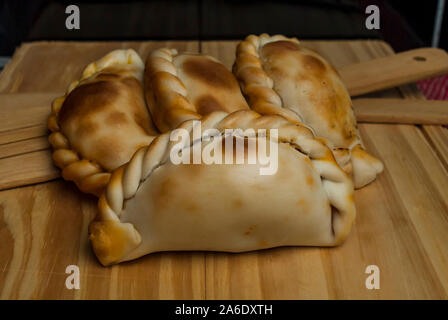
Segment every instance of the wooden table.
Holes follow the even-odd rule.
[[[240,254],[189,252],[152,254],[135,261],[105,268],[98,263],[91,250],[86,230],[96,211],[96,199],[78,191],[73,184],[57,178],[59,173],[52,167],[45,129],[45,109],[39,109],[40,116],[32,117],[21,111],[19,102],[14,110],[3,110],[0,99],[0,166],[9,165],[9,175],[0,180],[44,170],[52,181],[0,191],[0,297],[4,299],[38,298],[43,299],[299,299],[307,298],[316,299],[447,299],[448,292],[448,130],[440,126],[360,124],[359,128],[368,150],[384,162],[385,170],[374,183],[356,192],[357,218],[348,240],[338,248],[279,248]],[[49,42],[25,43],[17,50],[13,59],[0,75],[0,93],[34,94],[38,102],[46,106],[46,100],[39,100],[39,94],[62,93],[73,79],[78,78],[84,66],[112,49],[132,47],[145,58],[150,50],[164,46],[210,54],[220,59],[229,67],[233,62],[236,42],[103,42],[99,43]],[[304,45],[317,50],[337,67],[394,53],[388,45],[379,41],[303,41]],[[385,91],[369,96],[382,97],[401,97],[405,99],[425,99],[413,85]],[[79,290],[68,290],[65,285],[67,265],[79,265],[81,281]],[[367,265],[378,265],[381,273],[379,290],[368,290],[365,285]],[[7,126],[19,122],[24,124],[13,129]]]

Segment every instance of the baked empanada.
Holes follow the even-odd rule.
[[[179,55],[175,49],[163,48],[152,52],[146,61],[145,76],[145,91],[146,99],[156,126],[162,132],[174,129],[185,120],[198,119],[214,111],[225,111],[230,113],[239,110],[249,110],[247,103],[241,92],[238,82],[230,71],[216,59],[208,55],[183,53]]]
[[[150,143],[158,133],[154,126],[148,110],[145,103],[142,84],[144,65],[138,54],[133,49],[112,51],[102,58],[88,65],[83,72],[81,79],[71,84],[66,95],[55,100],[52,106],[52,113],[48,120],[47,126],[52,132],[48,138],[53,148],[53,159],[56,165],[61,168],[64,179],[74,181],[81,190],[88,193],[99,195],[110,178],[110,172],[129,161],[137,149]]]
[[[239,136],[235,133],[226,137],[224,129],[268,129],[278,129],[278,171],[272,175],[260,175],[259,170],[263,165],[258,161],[254,164],[173,164],[170,155],[175,144],[170,139],[170,131],[159,136],[147,147],[140,148],[127,164],[114,171],[110,180],[99,201],[99,214],[89,227],[90,237],[95,254],[103,265],[108,265],[134,259],[152,252],[177,250],[204,250],[238,252],[282,246],[332,246],[341,243],[349,233],[355,214],[352,181],[337,164],[330,149],[320,140],[315,138],[310,130],[300,125],[295,125],[279,115],[261,116],[252,110],[229,113],[218,111],[210,113],[201,119],[203,137],[199,139],[186,141],[180,152],[193,149],[199,144],[202,152],[211,144],[222,145],[226,139],[262,139],[256,135]],[[194,129],[194,120],[187,120],[179,126],[191,133]],[[220,132],[212,139],[205,139],[205,131],[212,128]]]
[[[294,38],[287,38],[281,35],[271,36],[263,34],[259,36],[250,35],[238,45],[233,71],[240,83],[244,94],[248,100],[250,108],[263,115],[278,114],[283,116],[294,123],[302,123],[310,127],[316,136],[326,139],[327,143],[333,151],[337,161],[345,171],[352,175],[355,187],[359,188],[373,181],[383,169],[382,163],[364,150],[361,139],[359,135],[350,97],[338,73],[328,62],[315,52],[300,45],[298,40]]]
[[[311,131],[298,123],[293,124],[280,115],[261,116],[249,108],[232,73],[216,60],[208,56],[187,54],[177,55],[176,50],[160,49],[153,52],[147,60],[145,74],[145,93],[155,123],[163,134],[154,139],[151,144],[138,150],[127,164],[115,170],[99,201],[99,214],[89,227],[90,238],[95,253],[103,266],[130,260],[156,251],[203,250],[237,252],[291,245],[333,246],[342,242],[350,231],[355,215],[352,181],[336,162],[331,151],[321,139],[315,138]],[[244,147],[256,143],[257,153],[272,134],[277,135],[267,153],[277,151],[277,171],[269,176],[260,173],[267,166],[259,157],[253,162],[248,161],[251,150],[244,148],[243,161],[238,162],[237,150],[238,140]],[[211,151],[221,160],[227,159],[228,150],[235,161],[231,164],[204,161],[204,153]],[[173,162],[172,155],[186,154],[188,159],[194,160],[197,150],[202,157],[198,163],[191,162],[187,164]],[[179,130],[187,131],[189,139],[171,141]],[[202,136],[194,137],[195,129],[200,118]],[[226,129],[240,129],[230,132]],[[235,141],[230,147],[228,141]]]

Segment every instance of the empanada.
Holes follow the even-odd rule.
[[[89,227],[90,237],[94,251],[103,266],[134,259],[152,252],[178,250],[205,250],[238,252],[290,245],[332,246],[341,243],[348,234],[355,216],[352,182],[344,171],[338,166],[330,149],[306,127],[292,123],[278,115],[262,116],[249,109],[234,76],[215,59],[201,55],[177,55],[174,50],[160,49],[153,52],[147,60],[145,82],[147,100],[156,124],[163,133],[149,145],[138,150],[130,162],[116,170],[99,201],[99,214]],[[230,164],[207,163],[189,164],[175,164],[170,156],[177,144],[169,139],[172,133],[180,129],[193,133],[196,119],[200,119],[203,136],[182,141],[181,153],[194,154],[194,149],[204,152],[218,146],[223,146],[225,157],[228,140],[241,140],[246,145],[263,140],[257,131],[262,128],[269,137],[272,129],[277,129],[278,140],[273,142],[278,150],[278,169],[274,175],[260,175],[261,169],[265,164],[258,160],[252,164],[247,161]],[[229,133],[226,129],[252,129],[241,135],[237,130]],[[217,133],[210,139],[205,132],[213,128]]]
[[[315,138],[310,130],[300,125],[295,125],[279,115],[261,116],[253,111],[242,110],[229,114],[218,110],[201,118],[203,133],[206,129],[215,128],[221,133],[209,142],[204,139],[188,140],[183,146],[182,153],[199,144],[202,151],[211,143],[221,145],[226,138],[244,139],[236,134],[224,136],[225,128],[278,129],[278,171],[273,175],[259,175],[261,163],[251,164],[173,164],[170,155],[173,145],[169,131],[159,136],[147,147],[141,148],[127,164],[114,171],[109,183],[99,201],[99,214],[89,227],[90,237],[95,254],[103,265],[108,265],[134,259],[152,252],[177,250],[204,250],[238,252],[282,246],[333,246],[342,242],[348,234],[355,216],[352,181],[337,164],[330,149],[321,141]],[[182,123],[180,127],[192,133],[194,119]],[[245,139],[261,139],[258,135],[249,135]]]
[[[290,39],[279,35],[272,37],[266,34],[258,36],[251,35],[238,45],[236,59],[233,70],[241,85],[244,94],[248,100],[250,108],[263,115],[278,114],[283,116],[294,123],[302,123],[309,126],[316,136],[326,139],[327,143],[333,151],[337,161],[345,171],[351,174],[356,188],[360,188],[374,180],[383,169],[382,163],[364,150],[358,131],[350,97],[338,73],[328,62],[315,52],[300,45],[298,40],[294,38]]]
[[[158,133],[154,126],[148,110],[145,103],[142,84],[144,65],[138,54],[133,49],[112,51],[102,58],[88,65],[83,72],[81,79],[71,84],[66,95],[55,100],[52,106],[52,113],[48,120],[48,128],[52,131],[49,140],[53,148],[53,159],[56,165],[61,168],[64,179],[74,181],[82,191],[98,195],[109,180],[111,171],[129,161],[137,149],[150,143]]]
[[[183,53],[179,55],[175,49],[163,48],[152,52],[146,61],[145,76],[145,93],[147,102],[157,128],[162,132],[174,129],[185,120],[197,119],[214,111],[225,111],[230,113],[239,110],[249,110],[247,103],[241,92],[238,82],[230,71],[216,59],[208,55]]]

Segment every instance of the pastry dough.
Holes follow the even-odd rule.
[[[182,150],[190,149],[199,142],[203,150],[209,143],[222,143],[222,139],[230,138],[241,139],[237,134],[223,135],[224,129],[247,128],[278,129],[278,146],[279,162],[277,174],[271,175],[259,175],[260,163],[227,165],[211,164],[173,164],[170,159],[170,152],[173,147],[169,131],[159,136],[148,146],[137,151],[130,162],[114,171],[106,188],[99,201],[99,214],[89,227],[90,237],[95,254],[103,265],[108,265],[134,259],[152,252],[177,250],[204,250],[238,252],[282,246],[332,246],[340,244],[349,233],[355,216],[352,182],[345,172],[338,166],[329,148],[308,129],[299,125],[295,125],[279,115],[262,116],[251,110],[242,110],[230,114],[220,111],[212,112],[201,119],[203,133],[206,129],[215,128],[221,133],[209,142],[204,139],[186,141]],[[192,133],[194,120],[187,120],[179,126]],[[255,134],[245,139],[260,139]]]
[[[158,133],[153,124],[149,113],[145,104],[142,83],[144,65],[141,59],[133,49],[112,51],[101,59],[88,65],[83,72],[81,79],[71,84],[66,95],[55,100],[52,106],[52,113],[48,120],[47,126],[52,132],[48,138],[53,148],[53,159],[56,165],[61,168],[64,179],[74,181],[82,191],[98,195],[109,180],[111,171],[128,162],[137,149],[150,143]]]
[[[160,49],[153,52],[147,60],[145,75],[146,97],[157,126],[163,133],[148,146],[137,151],[129,163],[115,170],[99,202],[99,214],[89,227],[90,237],[95,254],[104,266],[134,259],[152,252],[177,250],[205,250],[237,252],[291,245],[333,246],[342,242],[348,234],[355,216],[352,181],[336,162],[331,151],[321,139],[315,138],[311,131],[298,123],[294,124],[279,115],[261,116],[249,108],[232,73],[216,60],[205,55],[177,54],[175,50]],[[260,169],[265,166],[258,159],[254,165],[244,161],[240,164],[173,164],[170,156],[175,143],[170,141],[171,129],[180,128],[192,133],[195,119],[201,119],[201,128],[204,135],[207,129],[216,129],[219,134],[210,139],[192,137],[183,145],[182,152],[206,149],[217,145],[226,146],[227,139],[242,139],[249,145],[252,140],[261,141],[257,129],[278,130],[278,169],[274,175],[260,175]],[[253,129],[242,136],[235,130],[229,135],[225,129]]]
[[[290,39],[280,35],[272,36],[264,34],[257,36],[251,35],[238,45],[236,61],[233,68],[234,73],[240,82],[244,94],[248,100],[251,108],[263,115],[278,114],[283,116],[294,123],[303,123],[309,126],[316,136],[326,139],[327,143],[333,151],[337,161],[345,171],[351,174],[356,188],[360,188],[374,180],[383,169],[382,163],[364,150],[357,128],[356,120],[353,111],[350,97],[340,77],[335,69],[317,53],[300,45],[298,40],[294,38]]]
[[[181,123],[186,120],[199,118],[214,111],[222,111],[231,112],[239,110],[249,110],[247,103],[241,92],[238,82],[230,71],[215,58],[201,54],[177,53],[176,49],[162,48],[152,52],[146,61],[145,78],[145,95],[155,123],[159,130],[163,132],[174,129]]]

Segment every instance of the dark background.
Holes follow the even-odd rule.
[[[37,40],[114,40],[135,39],[139,40],[162,39],[240,39],[251,33],[259,34],[265,32],[272,34],[279,33],[304,39],[383,39],[390,43],[397,52],[423,46],[430,46],[432,37],[437,1],[433,0],[420,1],[376,0],[313,0],[291,1],[234,1],[212,0],[124,1],[0,0],[0,56],[10,56],[21,42]],[[81,14],[81,30],[67,30],[65,26],[65,7],[70,4],[75,4],[79,6]],[[381,15],[381,30],[366,30],[365,25],[365,7],[371,4],[379,5]],[[448,3],[445,11],[441,37],[439,46],[448,50]]]

